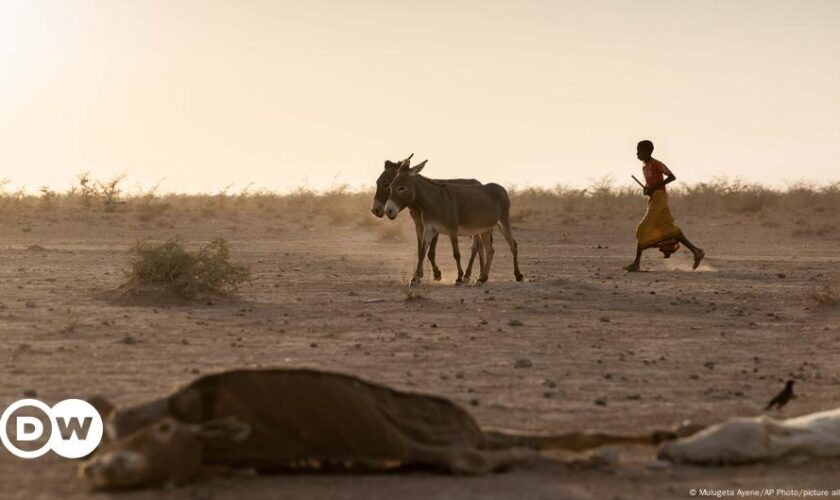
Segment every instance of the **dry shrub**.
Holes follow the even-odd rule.
[[[531,209],[526,209],[522,210],[518,210],[513,212],[510,217],[510,221],[515,224],[521,223],[530,218],[531,218],[541,213],[537,210]]]
[[[95,182],[91,180],[89,172],[85,172],[77,176],[77,180],[79,185],[78,189],[74,188],[70,194],[72,195],[77,194],[82,208],[86,209],[90,209],[98,195],[97,191],[95,187]]]
[[[149,285],[161,285],[167,287],[180,297],[191,298],[204,294],[225,293],[235,291],[238,285],[250,279],[250,271],[246,266],[236,265],[230,262],[229,250],[226,241],[220,238],[213,241],[196,252],[187,251],[179,240],[170,240],[161,244],[138,243],[131,249],[132,257],[129,275],[133,282]]]
[[[155,219],[162,217],[165,212],[170,208],[170,205],[165,203],[143,203],[137,209],[137,217],[140,222],[149,222]]]
[[[58,194],[47,186],[42,186],[39,190],[41,194],[40,198],[45,209],[50,209],[54,207],[56,202],[58,198]]]
[[[135,199],[139,204],[136,209],[138,221],[148,222],[163,215],[166,210],[170,208],[171,204],[162,202],[157,193],[160,187],[161,181],[145,192],[141,190],[139,195]]]
[[[120,175],[106,182],[97,182],[96,184],[99,189],[99,193],[102,199],[102,208],[107,212],[112,212],[117,209],[117,206],[120,202],[120,195],[122,192],[120,185],[125,177]]]
[[[59,333],[70,333],[75,331],[82,323],[82,322],[78,314],[70,308],[68,308],[65,313],[65,319],[59,329]]]
[[[543,212],[550,216],[558,216],[570,212],[600,213],[605,212],[620,212],[628,210],[638,210],[639,200],[642,196],[639,188],[625,186],[616,188],[614,180],[611,176],[606,176],[600,179],[593,180],[589,187],[581,189],[560,185],[550,188],[529,188],[521,190],[515,188],[509,189],[512,205],[515,211],[513,215],[524,214],[528,216]]]

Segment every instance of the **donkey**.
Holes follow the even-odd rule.
[[[385,161],[384,169],[376,182],[376,189],[371,209],[372,214],[378,218],[382,218],[385,213],[384,208],[390,192],[390,184],[398,174],[399,168],[403,165],[410,166],[410,161],[413,156],[413,152],[409,157],[399,162]],[[480,236],[475,236],[472,243],[470,259],[464,274],[464,279],[469,280],[476,255],[478,255],[480,268],[484,267],[484,257]],[[432,267],[434,280],[438,282],[441,278],[441,272],[436,263],[436,248],[438,237],[437,233],[428,245],[428,258]],[[424,233],[422,218],[416,210],[410,208],[410,213],[414,221],[419,255]],[[477,186],[481,184],[477,179],[447,179],[436,181],[445,184],[473,185]]]
[[[510,246],[513,258],[515,279],[520,282],[523,278],[518,265],[518,245],[512,234],[510,220],[510,200],[505,188],[495,183],[472,185],[444,184],[418,175],[425,166],[425,162],[411,168],[406,164],[400,165],[397,175],[391,183],[389,196],[385,208],[386,215],[392,220],[406,207],[420,214],[424,227],[423,241],[420,245],[414,281],[422,279],[422,264],[428,244],[440,233],[449,234],[458,270],[457,284],[462,282],[463,273],[460,262],[460,252],[458,246],[458,235],[479,236],[484,249],[485,259],[478,282],[483,283],[487,281],[494,253],[491,230],[497,225]]]

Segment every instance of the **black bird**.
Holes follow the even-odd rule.
[[[795,398],[793,391],[794,380],[788,380],[783,390],[778,393],[767,405],[765,408],[765,411],[771,410],[775,405],[779,411],[788,403],[790,399]]]

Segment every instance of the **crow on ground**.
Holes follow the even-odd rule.
[[[765,408],[765,411],[771,410],[775,405],[779,411],[790,401],[790,399],[795,398],[793,392],[794,380],[788,380],[784,388],[769,402]]]

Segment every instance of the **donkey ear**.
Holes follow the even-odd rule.
[[[409,169],[410,174],[412,175],[416,175],[420,173],[423,169],[428,161],[429,160],[424,160],[424,161],[417,165]]]
[[[403,160],[402,161],[400,165],[403,166],[407,167],[410,166],[410,161],[413,156],[414,153],[413,153]]]
[[[402,164],[400,163],[393,162],[389,160],[384,161],[384,169],[389,170],[397,168]]]
[[[247,422],[231,417],[209,421],[199,424],[195,430],[201,439],[215,440],[219,439],[232,442],[236,442],[243,441],[251,435],[252,431],[252,426]]]

